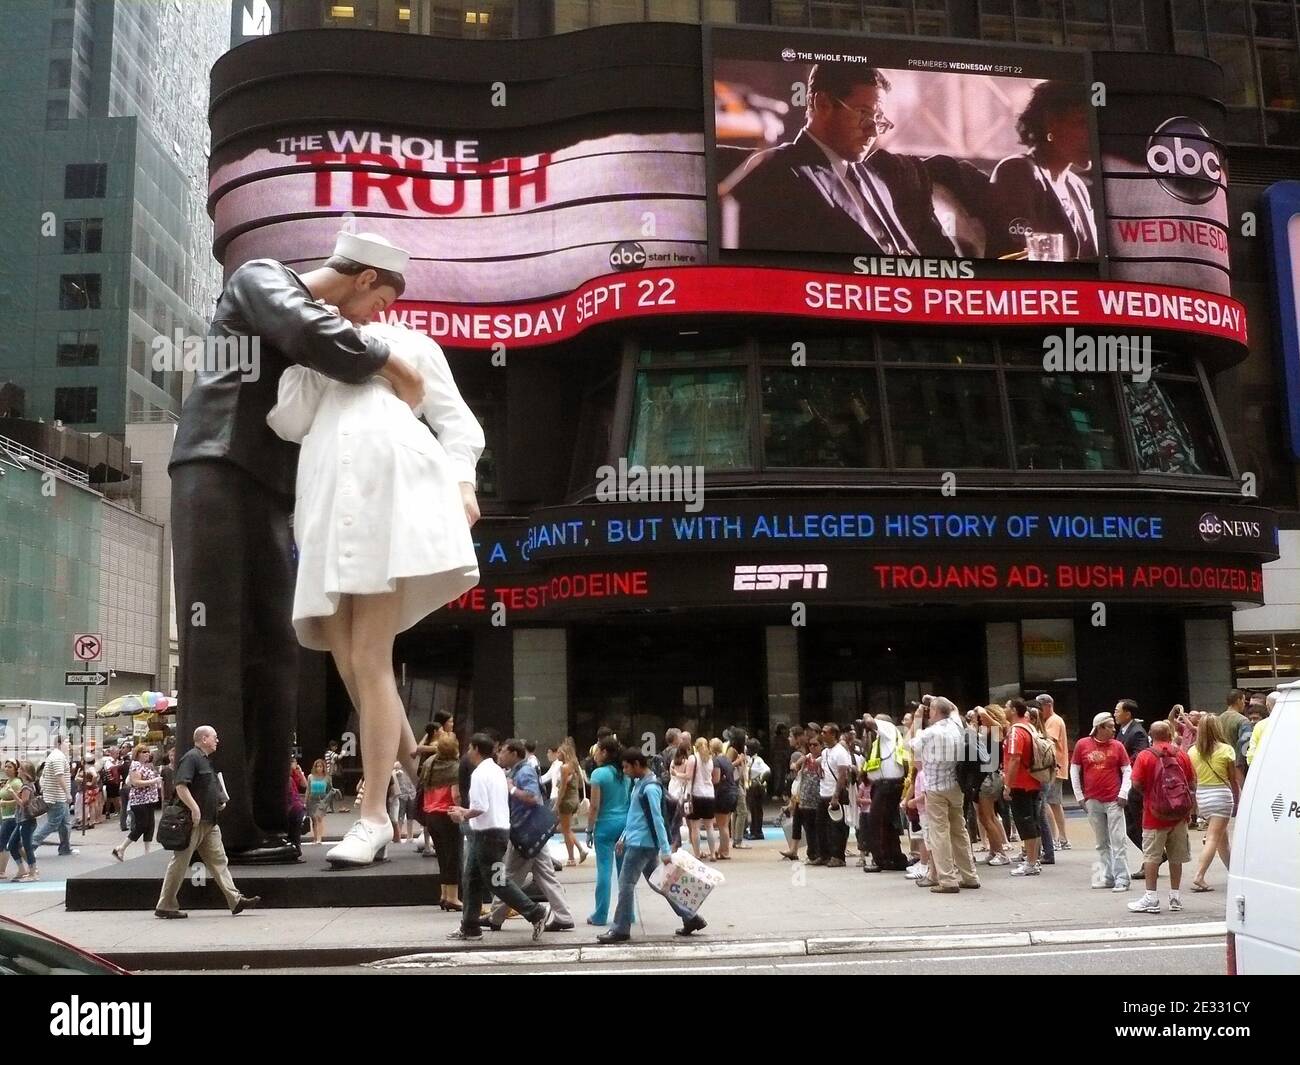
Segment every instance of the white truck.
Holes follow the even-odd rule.
[[[10,698],[0,699],[0,757],[21,761],[30,760],[35,766],[43,761],[50,747],[54,735],[62,735],[74,740],[79,734],[81,708],[74,703]]]

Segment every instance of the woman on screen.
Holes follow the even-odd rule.
[[[1065,261],[1097,259],[1098,252],[1097,230],[1088,187],[1078,174],[1092,165],[1086,100],[1080,87],[1069,83],[1046,81],[1039,84],[1017,120],[1017,130],[1027,152],[1001,160],[991,178],[995,200],[1001,205],[1000,216],[1008,219],[1008,240],[1029,259]]]

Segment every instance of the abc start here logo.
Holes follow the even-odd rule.
[[[646,250],[638,242],[621,242],[612,249],[609,256],[609,265],[616,270],[627,270],[644,268],[648,262]]]
[[[1149,138],[1146,155],[1146,164],[1150,172],[1156,176],[1160,185],[1168,194],[1185,203],[1197,205],[1207,203],[1217,195],[1224,186],[1223,167],[1218,148],[1202,125],[1187,116],[1177,116],[1164,122]]]

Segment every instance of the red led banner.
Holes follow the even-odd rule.
[[[384,318],[424,333],[452,348],[489,349],[500,343],[508,348],[544,345],[571,338],[593,326],[621,320],[666,316],[729,314],[786,316],[867,323],[975,326],[1079,327],[1131,334],[1171,330],[1247,344],[1245,307],[1229,297],[1166,286],[1080,280],[940,280],[876,277],[757,267],[693,266],[617,273],[596,278],[563,296],[506,306],[398,301]]]

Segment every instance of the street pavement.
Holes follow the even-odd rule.
[[[784,840],[774,828],[765,842],[734,852],[733,860],[716,865],[726,878],[701,910],[710,927],[687,943],[672,934],[678,923],[665,903],[643,886],[637,895],[641,922],[633,928],[634,944],[661,945],[654,966],[721,965],[723,970],[746,972],[803,965],[807,971],[891,971],[910,943],[898,937],[927,936],[926,948],[960,956],[990,950],[1046,967],[1024,971],[1080,971],[1079,965],[1112,966],[1105,949],[1124,953],[1126,963],[1144,966],[1185,965],[1188,971],[1220,971],[1225,871],[1216,864],[1207,879],[1218,890],[1205,894],[1184,893],[1184,912],[1133,916],[1124,905],[1138,895],[1090,889],[1091,835],[1085,820],[1071,816],[1068,830],[1075,849],[1058,852],[1056,865],[1037,878],[1015,879],[1006,867],[981,867],[982,889],[953,895],[934,895],[895,873],[865,874],[852,863],[844,869],[812,868],[778,859]],[[52,844],[40,849],[41,882],[29,885],[0,884],[0,911],[91,950],[112,956],[130,955],[136,968],[165,969],[304,966],[321,969],[398,957],[534,949],[526,922],[512,919],[501,933],[486,933],[483,946],[464,948],[444,942],[458,916],[430,907],[257,910],[234,917],[222,910],[192,911],[188,921],[159,922],[150,911],[67,912],[63,905],[63,879],[113,862],[109,849],[124,837],[114,827],[101,826],[88,833],[78,856],[58,857]],[[578,929],[544,935],[541,947],[554,953],[536,958],[539,972],[573,964],[581,947],[583,971],[606,964],[592,957],[597,930],[582,923],[594,904],[595,858],[560,873]],[[644,949],[611,957],[610,967],[634,969],[643,964]],[[838,939],[833,960],[818,961],[808,943]],[[351,815],[333,815],[328,834],[339,836],[351,823]],[[307,860],[323,863],[323,848],[306,847]],[[1165,947],[1154,936],[1179,936]],[[474,971],[493,972],[491,965],[473,965]],[[512,966],[531,965],[523,955]],[[997,935],[996,941],[969,938]]]

